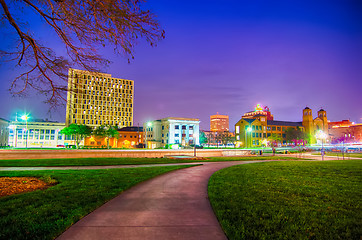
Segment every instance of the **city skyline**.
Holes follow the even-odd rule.
[[[215,1],[186,1],[180,2],[159,1],[146,3],[145,7],[155,13],[166,32],[166,38],[160,42],[156,48],[150,48],[142,39],[135,49],[135,58],[129,65],[126,58],[113,55],[112,49],[102,49],[103,55],[108,57],[113,63],[101,71],[117,77],[134,80],[135,86],[134,109],[134,126],[140,125],[149,120],[170,117],[188,117],[201,119],[200,128],[205,130],[209,129],[209,116],[217,113],[229,115],[231,128],[245,112],[252,111],[257,103],[269,107],[276,120],[301,121],[303,109],[307,106],[312,109],[314,115],[321,107],[326,110],[331,121],[349,119],[354,122],[362,122],[361,92],[362,60],[362,16],[358,15],[362,9],[361,4],[356,1],[331,2],[313,1],[294,2],[282,1],[271,3],[264,1],[250,3],[243,1],[230,1],[222,4]],[[46,114],[48,106],[41,103],[41,97],[35,95],[23,100],[13,99],[6,91],[9,87],[11,77],[15,76],[17,70],[12,63],[2,63],[0,71],[4,77],[1,81],[0,98],[3,103],[0,109],[1,117],[10,120],[16,112],[30,111],[32,116],[65,122],[65,106],[50,116]],[[54,34],[46,33],[38,22],[34,21],[33,25],[46,41],[55,47]],[[7,43],[4,35],[0,41]]]

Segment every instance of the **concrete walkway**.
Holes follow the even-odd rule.
[[[129,239],[133,240],[138,239],[167,239],[210,240],[227,239],[214,214],[208,199],[207,188],[209,178],[215,172],[223,168],[235,165],[249,163],[259,161],[245,161],[241,162],[216,162],[175,171],[159,176],[135,186],[108,202],[73,225],[57,239]]]

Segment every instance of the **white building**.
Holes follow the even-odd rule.
[[[29,147],[27,148],[42,147],[56,147],[59,145],[65,146],[66,145],[74,145],[74,141],[70,139],[70,136],[66,136],[58,133],[65,127],[65,123],[61,123],[50,121],[37,120],[33,122],[19,121],[14,121],[10,122],[9,127],[9,146],[14,147],[22,148]]]
[[[147,148],[158,148],[167,146],[172,147],[195,145],[193,144],[199,145],[199,119],[189,118],[180,118],[170,117],[148,122],[144,124],[144,140]]]

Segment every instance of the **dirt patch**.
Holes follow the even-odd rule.
[[[0,197],[7,196],[19,193],[34,191],[40,189],[45,189],[52,185],[50,185],[39,179],[34,177],[0,177]]]

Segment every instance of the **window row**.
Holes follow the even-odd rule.
[[[111,78],[101,77],[86,75],[75,73],[74,77],[76,78],[77,82],[78,83],[93,84],[103,84],[101,85],[110,84],[123,84],[132,85],[133,83],[134,82],[130,80]]]
[[[78,85],[78,84],[73,86],[73,92],[82,93],[87,93],[87,90],[94,90],[106,93],[121,93],[132,94],[133,92],[132,87],[130,88],[129,86],[122,88],[122,86],[117,85],[113,85],[113,87],[108,87],[84,85]]]
[[[100,125],[115,125],[128,126],[132,126],[132,122],[128,122],[126,121],[120,122],[108,120],[80,120],[74,119],[74,121],[73,123],[79,124],[83,124]]]
[[[99,105],[97,104],[96,106],[90,105],[86,103],[85,104],[87,105],[75,104],[74,103],[73,108],[76,109],[84,109],[82,110],[89,109],[95,109],[101,110],[103,106],[104,107],[107,107],[107,105]],[[108,106],[114,106],[116,110],[117,107],[129,108],[130,113],[133,105],[128,103],[118,104],[119,105],[110,102]]]
[[[132,101],[127,99],[125,99],[125,101],[118,100],[120,101],[115,101],[111,99],[102,99],[105,101],[91,100],[81,100],[75,99],[75,104],[78,103],[89,104],[93,106],[94,105],[98,106],[99,105],[103,105],[116,106],[114,105],[122,106],[122,103],[125,106],[129,106],[129,104],[132,104]],[[101,98],[100,100],[102,100]]]
[[[187,125],[182,125],[181,128],[183,130],[187,130]],[[175,129],[180,129],[180,125],[175,125]],[[190,130],[193,130],[193,126],[188,126],[189,131]]]
[[[121,121],[132,121],[132,116],[127,116],[117,117],[114,115],[101,115],[103,116],[97,115],[73,115],[73,119],[79,119],[77,120],[83,119],[87,119],[104,120],[120,120],[121,118]]]
[[[123,99],[132,99],[133,97],[133,95],[132,94],[110,93],[102,92],[89,90],[88,92],[87,90],[83,93],[74,93],[74,98],[77,99],[97,99],[101,100],[103,97],[103,100],[106,96],[108,99],[115,100],[117,100],[113,98],[119,98],[119,102],[120,101]]]
[[[101,110],[106,111],[118,113],[116,112],[132,112],[132,108],[128,108],[114,107],[102,106],[94,107],[94,110],[92,106],[89,107],[91,108],[83,109],[75,108],[74,107],[73,112],[76,113],[80,112],[79,113],[83,112],[83,114],[87,114],[86,113],[90,114],[90,113],[94,114],[94,113],[98,114],[98,113],[102,114]]]

